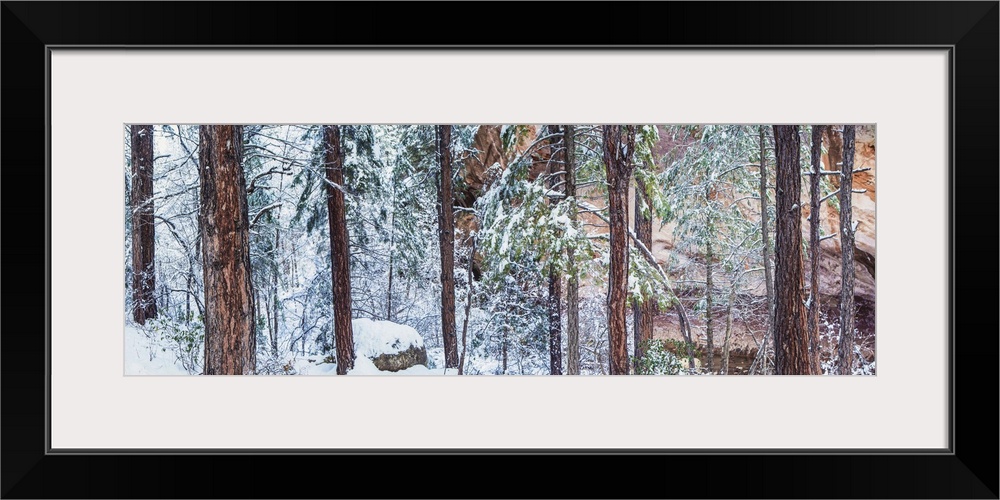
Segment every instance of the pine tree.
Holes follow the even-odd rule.
[[[777,229],[776,233],[775,320],[774,334],[776,350],[776,374],[810,374],[809,341],[802,295],[803,282],[801,246],[801,179],[799,155],[800,142],[798,126],[774,125],[776,155],[776,215]]]
[[[627,198],[629,185],[634,167],[632,157],[635,147],[636,125],[604,125],[602,134],[603,158],[607,174],[610,240],[610,259],[608,289],[608,296],[609,374],[614,375],[627,375],[629,371],[626,324],[626,313],[628,298],[629,238]]]
[[[654,297],[650,294],[643,294],[634,306],[634,318],[633,322],[634,336],[633,342],[635,370],[637,374],[647,343],[653,339],[653,316],[656,306]],[[652,250],[652,208],[649,201],[648,186],[638,175],[636,181],[634,201],[634,225],[636,237],[647,249]]]
[[[807,323],[809,331],[811,372],[815,374],[822,374],[819,351],[820,346],[819,329],[819,319],[820,299],[819,295],[820,219],[821,200],[820,193],[822,141],[825,126],[815,125],[812,128],[811,161],[812,169],[810,179],[810,238],[809,242],[810,280],[809,305]]]
[[[153,125],[131,125],[131,174],[132,252],[132,282],[133,318],[136,323],[144,325],[146,320],[157,317],[157,306],[155,298],[155,234],[153,190]]]
[[[454,240],[454,224],[452,182],[451,125],[439,125],[437,129],[437,146],[440,169],[438,175],[438,230],[441,259],[441,268],[440,279],[442,288],[441,297],[442,338],[444,344],[446,368],[458,368],[459,362],[455,315]]]
[[[579,285],[578,270],[575,260],[576,254],[574,246],[569,246],[566,251],[569,264],[567,279],[566,306],[567,338],[567,375],[580,375],[580,339],[579,316]],[[563,140],[565,151],[565,197],[569,203],[576,204],[576,153],[575,125],[563,125]],[[572,209],[569,213],[570,225],[575,225],[577,218],[577,209]]]
[[[754,128],[736,125],[674,126],[673,134],[678,150],[664,172],[662,183],[666,189],[669,202],[675,213],[669,218],[677,223],[673,230],[677,249],[690,254],[701,254],[704,259],[704,279],[690,264],[678,270],[688,283],[704,283],[702,297],[693,306],[694,311],[703,311],[705,330],[705,369],[715,373],[715,356],[719,289],[726,286],[734,294],[738,283],[750,276],[750,266],[760,261],[759,247],[762,243],[760,226],[754,218],[757,214],[749,200],[755,198],[759,179],[751,169],[759,165],[751,161],[757,156],[758,134]],[[726,305],[727,316],[732,315],[732,308]],[[725,356],[726,343],[723,338],[722,347]]]
[[[323,129],[327,201],[332,269],[334,324],[334,330],[337,359],[337,375],[343,375],[354,368],[355,357],[352,318],[351,278],[349,261],[350,251],[344,195],[344,154],[342,148],[340,127],[335,125],[326,125]]]
[[[838,372],[842,375],[852,374],[854,362],[854,292],[855,270],[854,256],[855,240],[854,236],[855,228],[852,213],[853,172],[855,151],[855,125],[845,125],[843,133],[843,156],[839,196],[841,245],[841,291],[839,308],[840,312],[840,333],[838,349]]]
[[[776,344],[774,340],[774,315],[775,305],[774,276],[771,253],[772,249],[769,224],[770,218],[768,207],[768,175],[767,170],[766,127],[762,125],[759,128],[759,190],[758,194],[760,202],[760,225],[762,244],[762,256],[766,291],[765,340],[764,345],[760,347],[760,353],[764,353],[768,345],[767,339],[771,338],[770,347],[776,352]]]
[[[242,126],[224,125],[200,126],[199,151],[200,204],[199,218],[205,291],[205,352],[204,373],[208,375],[222,374],[231,375],[255,373],[256,357],[256,331],[249,251],[249,222],[246,187],[242,161],[243,151]]]
[[[562,349],[561,332],[562,328],[561,309],[561,291],[562,277],[557,263],[553,262],[549,265],[548,274],[548,292],[547,299],[550,365],[549,370],[551,375],[562,375]],[[550,197],[558,193],[558,187],[564,183],[560,181],[565,168],[564,156],[565,157],[564,149],[559,140],[560,132],[558,127],[550,125],[545,128],[545,132],[548,137],[546,151],[548,158],[547,174]],[[560,199],[556,198],[549,203],[558,203]]]

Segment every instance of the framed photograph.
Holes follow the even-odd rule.
[[[448,5],[3,2],[4,127],[9,269],[45,269],[44,280],[16,279],[4,334],[3,497],[329,496],[326,476],[288,477],[336,466],[346,478],[372,470],[410,470],[411,481],[434,483],[442,466],[449,491],[425,490],[430,496],[540,496],[525,484],[551,484],[546,493],[576,496],[803,497],[998,497],[996,433],[996,392],[971,388],[995,377],[996,316],[961,306],[997,292],[970,279],[993,274],[994,243],[959,243],[955,229],[996,210],[998,3],[682,3],[574,6],[575,14],[625,45],[598,45],[583,34],[568,41],[491,39],[509,28],[504,21],[455,19],[467,36],[453,37],[407,20],[451,18],[456,8]],[[542,460],[602,468],[622,480],[596,485],[545,474]],[[387,471],[385,485],[349,485],[340,496],[416,496]],[[253,477],[209,494],[197,488],[221,467],[253,470]],[[538,6],[503,5],[534,20]],[[447,461],[416,470],[418,459]],[[592,30],[573,20],[568,32]]]

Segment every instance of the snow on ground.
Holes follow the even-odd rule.
[[[356,357],[354,369],[348,372],[347,375],[362,376],[368,376],[399,375],[407,376],[422,375],[442,375],[444,370],[431,370],[422,365],[418,365],[396,372],[381,371],[377,369],[370,359],[364,356]],[[457,374],[457,370],[449,370],[449,374]]]
[[[386,321],[375,321],[363,318],[353,320],[356,354],[355,367],[349,375],[401,375],[405,376],[426,375],[457,374],[457,370],[432,370],[425,366],[419,365],[396,372],[384,372],[377,369],[369,358],[384,354],[394,354],[407,349],[411,346],[422,347],[424,342],[418,332],[409,326]],[[177,354],[177,347],[152,328],[144,328],[127,321],[124,334],[124,366],[126,375],[195,375],[185,368]],[[323,362],[329,355],[317,354],[302,356],[289,352],[280,364],[292,367],[292,373],[303,375],[336,375],[336,363]]]
[[[336,363],[326,363],[322,360],[326,357],[322,355],[310,355],[312,356],[298,357],[292,363],[296,374],[301,375],[336,375]]]
[[[125,359],[124,367],[126,375],[189,375],[188,371],[183,366],[173,350],[157,341],[152,334],[147,334],[141,331],[131,324],[127,324],[125,328]]]

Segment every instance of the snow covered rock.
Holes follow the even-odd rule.
[[[388,321],[375,321],[368,319],[362,318],[353,320],[353,329],[355,345],[355,354],[359,360],[362,356],[369,359],[378,370],[394,372],[407,369],[419,365],[427,365],[427,354],[422,338],[416,330],[411,327]]]

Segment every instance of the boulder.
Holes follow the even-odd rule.
[[[381,371],[387,371],[394,372],[420,365],[426,365],[427,361],[427,353],[424,347],[409,346],[411,347],[394,354],[382,354],[371,359],[374,365]]]
[[[363,356],[371,361],[378,370],[394,372],[420,365],[427,365],[427,353],[422,338],[418,332],[411,327],[388,321],[376,321],[362,318],[353,320],[353,324],[355,347],[355,355],[359,358]]]

